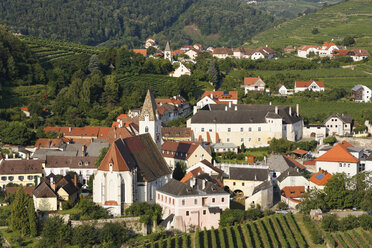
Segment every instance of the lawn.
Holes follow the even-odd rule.
[[[36,247],[36,246],[38,242],[37,238],[26,237],[22,238],[18,232],[14,232],[8,229],[0,229],[0,232],[1,236],[5,238],[11,245],[11,247]]]

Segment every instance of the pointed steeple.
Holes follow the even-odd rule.
[[[171,51],[170,46],[170,45],[169,41],[167,41],[165,49],[165,51]]]
[[[158,119],[158,111],[154,96],[153,95],[150,89],[149,89],[146,96],[142,109],[141,114],[139,118],[140,121],[145,121],[145,117],[148,116],[148,121],[157,121]]]

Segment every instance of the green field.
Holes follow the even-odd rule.
[[[103,48],[71,43],[54,41],[34,38],[29,36],[20,36],[20,39],[26,43],[30,47],[31,51],[40,62],[43,65],[50,62],[61,60],[61,59],[66,60],[71,59],[75,57],[75,55],[82,54],[92,55],[93,54],[97,54],[104,50]]]
[[[268,45],[274,48],[280,48],[305,45],[306,44],[320,44],[326,41],[337,40],[341,40],[346,36],[352,36],[356,37],[356,43],[354,46],[358,48],[365,48],[372,52],[372,2],[369,0],[350,0],[323,9],[305,16],[299,17],[289,20],[263,32],[253,37],[251,41],[247,42],[247,45],[257,46]],[[318,28],[319,33],[314,35],[312,32],[313,28]]]
[[[259,220],[234,226],[222,227],[210,230],[197,230],[196,232],[183,235],[179,235],[171,237],[151,243],[144,244],[139,247],[148,248],[184,248],[188,247],[199,248],[247,248],[262,247],[266,248],[275,247],[280,247],[287,248],[291,247],[307,248],[305,247],[317,248],[326,247],[326,243],[318,245],[312,243],[308,230],[304,226],[302,222],[302,215],[278,215],[276,214]],[[346,232],[331,233],[329,241],[330,247],[338,247],[349,248],[347,247],[357,248],[372,247],[372,233],[363,230],[359,228]],[[337,237],[342,237],[345,243],[341,243]],[[349,238],[356,243],[350,242]],[[332,239],[335,245],[332,245]]]

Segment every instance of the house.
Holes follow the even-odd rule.
[[[35,148],[38,149],[63,149],[63,146],[65,143],[63,138],[47,139],[49,138],[39,138],[35,143]]]
[[[201,141],[206,141],[214,143],[232,143],[236,146],[241,146],[242,143],[246,147],[259,147],[268,146],[272,138],[283,138],[292,141],[297,141],[302,138],[303,120],[299,114],[299,107],[297,104],[297,112],[290,106],[256,105],[234,105],[210,104],[197,112],[191,118],[187,120],[187,127],[191,128],[196,138]]]
[[[149,133],[131,137],[123,139],[117,139],[110,147],[106,155],[95,173],[93,184],[93,201],[103,207],[109,209],[110,213],[116,216],[121,215],[124,209],[134,203],[139,202],[155,202],[155,191],[169,181],[171,177],[171,173],[157,146]]]
[[[144,56],[145,57],[147,57],[147,49],[133,49],[132,51],[136,54],[140,54]]]
[[[355,61],[360,61],[369,57],[370,57],[370,53],[367,50],[363,49],[353,49],[349,50],[351,51],[349,55],[350,55],[354,62]]]
[[[228,187],[230,191],[236,193],[241,194],[245,196],[251,196],[253,192],[255,187],[259,185],[265,181],[270,179],[270,173],[267,167],[259,167],[255,165],[250,166],[246,165],[244,166],[231,167],[229,170],[229,177],[223,179],[223,183],[225,187]]]
[[[366,157],[361,158],[360,160],[360,164],[358,172],[367,171],[372,171],[372,153],[370,154]]]
[[[237,48],[235,49],[233,49],[233,57],[237,59],[246,59],[250,58],[252,54],[253,54],[255,50],[253,49]]]
[[[319,92],[325,90],[324,83],[323,81],[315,81],[311,80],[309,81],[295,81],[294,92],[295,93],[301,92],[306,90]]]
[[[303,138],[310,138],[314,139],[318,141],[323,138],[327,137],[327,128],[325,125],[315,124],[308,124],[304,126],[303,131]]]
[[[153,38],[150,37],[146,39],[145,46],[146,49],[150,47],[154,47],[157,48],[156,42],[157,41]]]
[[[273,190],[274,186],[272,181],[271,180],[267,180],[255,187],[251,195],[246,198],[245,203],[245,209],[247,210],[249,209],[251,205],[255,205],[259,204],[263,209],[267,208],[271,208],[273,205],[274,192]]]
[[[247,92],[249,91],[264,92],[265,90],[266,85],[264,81],[259,77],[245,77],[244,80],[244,84],[240,86],[242,87],[240,88],[244,88],[245,94],[249,93]]]
[[[360,159],[363,154],[363,149],[355,147],[350,144],[346,143],[338,143],[319,157],[315,159],[316,163],[316,171],[325,170],[332,174],[340,173],[344,173],[348,176],[351,177],[357,174],[361,169],[360,163]]]
[[[307,189],[308,189],[310,185],[309,181],[304,177],[299,172],[297,168],[290,167],[285,171],[280,174],[281,175],[276,178],[277,183],[280,188],[283,188],[289,186],[304,186],[306,190]]]
[[[199,44],[197,43],[193,45],[193,48],[199,51],[201,51],[203,46],[201,45],[203,44]]]
[[[42,177],[42,165],[43,161],[39,160],[31,160],[9,159],[2,159],[0,162],[0,176],[1,180],[0,183],[0,187],[4,188],[8,183],[12,183],[24,186],[30,186],[35,185],[35,180]]]
[[[327,129],[328,134],[333,136],[335,135],[344,136],[352,134],[353,123],[353,119],[351,115],[343,114],[339,114],[335,113],[337,114],[333,114],[324,121],[325,125]]]
[[[318,46],[312,45],[304,45],[300,47],[297,50],[297,56],[300,57],[304,58],[308,58],[309,54],[312,53],[315,55],[319,54],[318,53]]]
[[[174,169],[177,163],[184,163],[188,168],[201,161],[205,159],[211,163],[212,158],[210,154],[202,144],[198,142],[193,142],[181,141],[179,142],[166,140],[162,145],[161,151],[164,158],[166,162],[171,169]]]
[[[205,91],[198,102],[196,104],[198,108],[202,108],[207,105],[210,104],[229,104],[229,103],[233,104],[237,104],[238,102],[238,92],[236,91]]]
[[[194,139],[192,130],[190,129],[192,128],[182,127],[162,127],[162,138],[163,140],[182,141],[191,141]]]
[[[190,76],[191,74],[191,70],[183,64],[184,63],[179,62],[179,66],[175,71],[170,73],[169,76],[172,77],[181,77],[182,75],[186,75]]]
[[[212,147],[214,152],[220,154],[228,152],[238,153],[239,146],[236,145],[232,143],[216,143],[211,146]]]
[[[297,170],[303,171],[307,168],[306,167],[287,155],[280,155],[272,154],[267,158],[266,163],[266,164],[269,168],[274,178],[279,176],[290,168]]]
[[[339,48],[332,42],[326,42],[318,49],[318,53],[320,57],[332,57],[332,54],[334,50],[339,50]]]
[[[286,87],[285,86],[285,85],[280,84],[278,87],[278,91],[280,95],[288,95],[288,91]]]
[[[311,178],[309,179],[311,188],[315,188],[323,190],[325,185],[328,181],[333,176],[332,174],[327,172],[327,171],[320,169],[317,173],[313,174]]]
[[[22,107],[20,108],[22,112],[27,116],[25,117],[30,117],[30,113],[28,109],[28,107]]]
[[[357,102],[366,102],[364,103],[370,102],[370,99],[372,95],[372,93],[371,89],[370,89],[364,85],[358,84],[352,88],[352,98]]]
[[[163,217],[169,222],[167,229],[173,228],[185,232],[190,230],[196,227],[201,229],[205,228],[209,229],[213,227],[218,228],[219,227],[220,215],[221,211],[230,208],[230,194],[226,192],[222,189],[213,181],[211,177],[206,174],[201,174],[201,175],[194,177],[183,183],[179,181],[172,179],[165,185],[157,190],[156,195],[156,203],[162,207],[163,211]]]
[[[254,60],[261,59],[271,59],[275,57],[276,51],[271,48],[267,46],[266,47],[255,49],[253,53],[250,57],[250,59]]]
[[[281,201],[285,202],[290,208],[296,208],[296,205],[301,202],[301,201],[306,195],[304,186],[286,186],[288,187],[284,187],[281,191]]]
[[[197,57],[201,52],[200,50],[193,48],[191,49],[190,49],[184,53],[190,58],[190,59],[195,60]]]
[[[212,56],[220,59],[224,59],[228,57],[232,57],[233,55],[233,50],[229,48],[215,48],[211,54],[212,54]]]
[[[216,178],[221,179],[224,174],[224,171],[217,167],[213,165],[207,160],[203,160],[190,167],[186,170],[186,173],[188,173],[194,170],[199,168],[200,170],[201,171],[208,174],[212,177]]]
[[[43,165],[44,174],[48,175],[51,174],[66,176],[68,172],[75,172],[78,176],[78,182],[83,185],[87,184],[90,178],[94,174],[97,169],[95,165],[95,160],[96,162],[97,157],[80,156],[46,156],[45,164],[44,162]]]
[[[44,211],[54,211],[62,209],[62,202],[69,202],[74,203],[78,198],[78,191],[76,175],[72,181],[71,177],[67,176],[59,178],[53,174],[51,174],[46,177],[43,180],[39,185],[37,185],[33,191],[33,197],[35,210]]]

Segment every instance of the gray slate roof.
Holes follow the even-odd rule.
[[[267,165],[269,166],[270,170],[272,170],[276,172],[282,173],[291,167],[293,168],[297,168],[297,166],[289,160],[287,159],[282,155],[270,155],[267,160]]]
[[[273,184],[271,180],[267,180],[265,181],[254,188],[252,195],[253,195],[263,190],[267,189],[274,186],[273,185]]]
[[[269,169],[252,168],[232,167],[231,166],[230,171],[229,179],[236,180],[255,181],[265,181],[268,177],[269,173]]]
[[[341,114],[335,113],[337,114],[333,114],[326,119],[325,122],[326,122],[331,118],[338,118],[345,123],[351,124],[353,120],[353,117],[351,115],[345,114]]]
[[[232,105],[230,109],[226,104],[215,104],[211,105],[208,105],[208,109],[200,110],[191,118],[191,123],[266,123],[266,117],[267,115],[272,118],[282,118],[284,123],[290,124],[295,123],[302,120],[302,117],[296,115],[295,111],[292,107],[292,115],[289,115],[289,106],[278,106],[278,114],[275,114],[275,106],[271,105]],[[227,111],[225,111],[225,107],[228,107]],[[235,112],[235,107],[238,109]]]
[[[297,171],[298,170],[292,167],[289,167],[288,169],[281,173],[279,177],[277,177],[277,179],[280,183],[281,182],[285,179],[290,176],[303,176]]]

